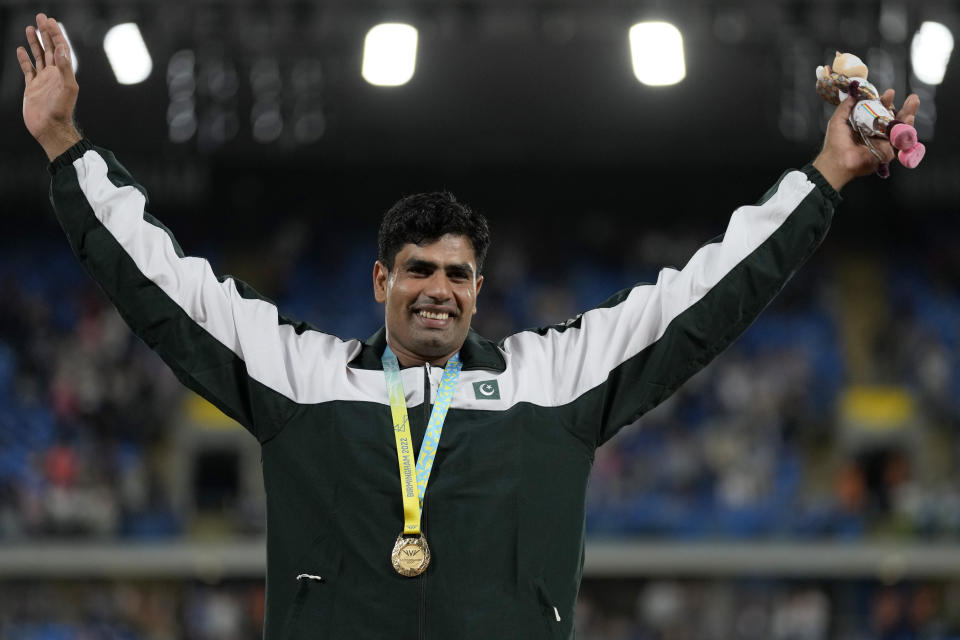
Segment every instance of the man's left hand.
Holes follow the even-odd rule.
[[[878,159],[860,140],[859,135],[848,123],[849,116],[856,103],[852,95],[847,97],[836,109],[829,122],[822,150],[815,160],[813,164],[834,188],[838,191],[854,178],[874,173],[882,162],[889,163],[895,158],[895,151],[889,141],[879,138],[871,140],[879,155]],[[906,100],[902,108],[896,114],[896,119],[913,126],[920,102],[917,94],[911,94]],[[881,97],[881,102],[892,111],[895,93],[893,89],[888,89]]]

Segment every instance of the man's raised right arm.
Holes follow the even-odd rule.
[[[162,357],[185,385],[202,395],[254,433],[262,441],[274,436],[301,404],[323,401],[322,393],[338,370],[358,347],[354,344],[287,321],[279,315],[276,306],[242,282],[229,277],[217,278],[206,260],[185,255],[167,228],[146,212],[147,194],[110,152],[98,148],[80,136],[72,120],[78,90],[69,61],[70,51],[55,21],[39,14],[38,28],[45,47],[41,48],[36,29],[28,28],[27,37],[36,61],[34,66],[23,47],[16,52],[25,76],[24,122],[51,160],[51,199],[58,219],[80,261],[105,292],[134,332]]]

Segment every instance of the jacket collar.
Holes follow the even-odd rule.
[[[460,352],[460,356],[464,370],[483,369],[501,372],[505,371],[506,367],[505,361],[496,344],[470,329]],[[386,329],[382,327],[362,344],[361,352],[350,362],[348,366],[363,369],[383,370],[381,358],[386,346]]]

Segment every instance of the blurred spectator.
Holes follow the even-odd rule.
[[[873,533],[933,536],[960,534],[960,454],[955,427],[960,417],[960,296],[928,285],[924,275],[904,268],[890,277],[890,301],[904,312],[888,314],[890,325],[875,346],[878,375],[914,395],[921,414],[908,445],[898,442],[882,450],[846,449],[837,435],[836,406],[846,376],[836,309],[827,306],[832,296],[806,290],[767,311],[736,344],[660,406],[597,451],[589,493],[587,527],[593,533],[681,538],[782,536],[807,537],[859,537]],[[40,246],[6,252],[0,270],[0,395],[0,538],[42,535],[143,536],[173,535],[188,528],[190,514],[170,509],[170,474],[161,454],[170,446],[184,391],[157,357],[129,334],[120,317],[63,251]],[[562,321],[634,281],[609,266],[580,265],[569,273],[544,272],[526,247],[505,243],[489,279],[477,328],[498,333]],[[342,275],[319,270],[296,224],[278,240],[278,252],[291,254],[262,278],[279,294],[280,308],[331,332],[363,337],[379,326],[377,311],[357,273],[368,257],[360,250],[339,259]],[[675,258],[697,243],[681,238],[655,243]],[[356,282],[350,287],[318,287],[317,277]],[[237,253],[231,259],[239,265],[257,263]],[[242,508],[253,515],[263,511],[250,503]],[[818,278],[818,286],[828,288],[831,278]],[[237,532],[263,530],[238,524]]]

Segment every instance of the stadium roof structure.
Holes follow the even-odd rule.
[[[924,98],[918,128],[929,149],[924,179],[909,186],[914,202],[947,187],[960,164],[957,148],[946,141],[960,139],[955,111],[960,105],[960,74],[956,51],[941,86],[926,86],[910,75],[910,39],[924,21],[937,20],[960,37],[960,12],[954,2],[937,0],[628,2],[623,0],[498,0],[373,2],[368,0],[147,2],[132,0],[70,0],[45,7],[66,25],[79,60],[80,122],[99,143],[125,152],[201,164],[288,162],[331,167],[475,168],[495,166],[646,170],[666,167],[686,172],[743,167],[793,166],[816,153],[830,109],[814,92],[814,71],[839,49],[860,53],[874,69],[870,80],[896,88],[900,99],[915,90]],[[629,26],[641,20],[669,20],[683,33],[687,75],[679,85],[644,87],[632,76],[628,37]],[[360,75],[364,35],[374,24],[397,20],[417,26],[419,38],[415,75],[401,87],[371,87]],[[36,7],[21,0],[0,0],[0,38],[8,54],[0,64],[0,114],[10,125],[18,119],[22,78],[12,53]],[[123,21],[138,24],[153,61],[153,73],[141,84],[118,85],[102,49],[105,32]],[[16,173],[16,154],[35,147],[25,132],[8,125],[1,161]],[[24,183],[13,174],[3,186],[15,191]],[[947,201],[959,195],[950,190],[938,197]]]

